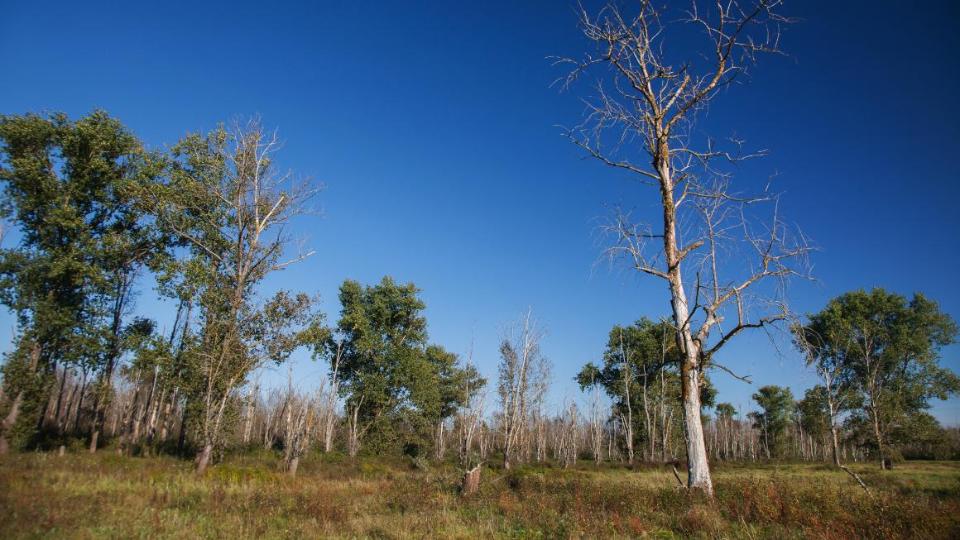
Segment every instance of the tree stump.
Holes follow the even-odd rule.
[[[461,495],[466,496],[475,493],[479,490],[480,476],[481,464],[479,464],[473,468],[467,471],[464,475],[461,488]]]

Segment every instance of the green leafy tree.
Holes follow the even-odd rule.
[[[680,367],[683,357],[677,345],[673,326],[667,321],[654,322],[643,317],[631,326],[616,326],[610,331],[601,367],[589,362],[578,374],[576,379],[582,390],[599,384],[613,401],[613,413],[624,427],[626,451],[631,460],[635,448],[644,445],[648,460],[654,460],[657,444],[661,449],[661,458],[666,459],[666,439],[672,426],[673,418],[672,411],[681,410]],[[699,384],[700,400],[703,406],[712,406],[716,391],[704,375]]]
[[[265,300],[257,293],[265,277],[307,257],[310,253],[288,254],[291,240],[285,233],[286,224],[306,210],[306,203],[317,191],[309,182],[294,182],[289,174],[277,171],[273,159],[279,141],[266,135],[258,122],[252,122],[229,131],[222,126],[207,135],[190,134],[174,147],[165,181],[144,186],[138,193],[140,202],[152,213],[160,227],[188,247],[180,263],[164,269],[166,282],[185,302],[196,302],[199,312],[196,343],[184,351],[178,369],[188,395],[188,404],[200,442],[196,470],[202,473],[209,464],[214,447],[219,444],[233,393],[247,382],[248,375],[266,363],[283,363],[296,348],[316,340],[322,330],[322,317],[312,310],[313,299],[307,295],[280,291]]]
[[[955,342],[958,327],[948,315],[941,312],[937,304],[921,294],[915,294],[911,299],[877,288],[868,292],[863,290],[847,293],[830,301],[822,311],[811,316],[808,324],[798,332],[798,342],[818,364],[833,366],[844,386],[856,395],[850,405],[852,413],[848,421],[851,427],[870,440],[882,467],[886,467],[892,450],[889,446],[909,441],[910,427],[929,406],[933,398],[944,399],[960,390],[960,377],[939,365],[941,348]]]
[[[789,388],[772,385],[768,385],[760,388],[752,397],[762,410],[751,413],[755,428],[760,430],[765,452],[768,459],[782,456],[786,440],[785,436],[795,411],[794,397]]]
[[[130,200],[128,185],[156,172],[138,140],[116,120],[99,110],[75,122],[62,114],[9,116],[0,117],[0,180],[4,195],[0,211],[21,232],[18,246],[0,251],[0,300],[16,314],[18,325],[17,350],[7,358],[4,368],[5,395],[12,397],[0,426],[0,452],[7,448],[7,433],[16,426],[21,412],[26,412],[22,432],[29,434],[46,402],[47,383],[57,363],[78,364],[97,369],[109,358],[116,357],[126,302],[117,302],[111,291],[118,274],[114,271],[122,258],[125,262],[124,298],[129,299],[129,287],[136,264],[130,257],[132,239],[136,239],[139,217]],[[113,345],[104,347],[104,342],[112,340]]]
[[[803,431],[824,443],[828,443],[831,432],[833,421],[828,404],[827,390],[824,386],[818,385],[806,390],[803,399],[797,402],[797,412],[799,416],[799,421]]]
[[[464,399],[463,386],[479,389],[485,382],[473,368],[459,368],[456,356],[435,345],[427,345],[427,324],[422,312],[425,306],[418,296],[419,290],[411,283],[400,285],[385,276],[378,285],[364,286],[349,279],[342,284],[339,297],[342,308],[336,336],[332,336],[326,343],[327,354],[333,356],[339,348],[341,356],[339,371],[341,379],[340,392],[344,396],[351,425],[351,454],[357,451],[360,437],[365,437],[365,444],[376,451],[404,446],[415,453],[425,444],[432,428],[451,416]]]

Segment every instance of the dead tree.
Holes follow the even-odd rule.
[[[593,385],[589,401],[589,411],[588,427],[590,439],[590,447],[594,459],[595,465],[599,466],[603,458],[603,453],[605,429],[605,422],[607,409],[604,405],[601,399],[599,385]]]
[[[290,476],[296,476],[300,460],[310,446],[314,436],[317,416],[316,411],[318,398],[322,395],[319,391],[315,397],[308,397],[295,390],[293,386],[291,373],[288,377],[288,387],[286,399],[286,410],[284,428],[284,462],[286,470]]]
[[[559,59],[558,63],[572,66],[571,71],[557,82],[568,89],[589,72],[596,80],[592,98],[586,99],[587,113],[583,123],[567,131],[570,140],[602,163],[626,172],[655,189],[660,201],[659,217],[644,225],[634,222],[627,213],[619,213],[607,229],[616,238],[608,254],[625,257],[636,270],[663,280],[667,284],[678,346],[682,352],[681,380],[689,487],[713,493],[701,418],[700,391],[702,374],[721,347],[744,330],[763,327],[786,319],[782,280],[799,272],[808,249],[801,236],[793,236],[777,214],[777,197],[762,187],[760,197],[743,196],[731,188],[731,163],[764,153],[740,153],[738,141],[732,141],[730,150],[697,135],[695,119],[720,92],[742,77],[761,53],[779,53],[780,26],[790,21],[779,14],[781,0],[735,0],[712,3],[695,0],[681,8],[642,0],[631,15],[610,4],[593,17],[583,10],[580,21],[584,36],[596,47],[596,53],[577,59]],[[685,62],[670,48],[680,39],[686,42],[681,51],[695,51]],[[758,207],[766,201],[769,212]]]
[[[504,468],[509,469],[517,458],[527,430],[529,409],[537,391],[544,387],[548,374],[547,361],[541,356],[539,344],[544,332],[539,329],[529,309],[518,324],[506,330],[500,348],[501,355],[498,390],[501,404],[501,424],[503,439]]]
[[[460,390],[461,394],[460,404],[455,414],[454,422],[457,429],[458,447],[458,456],[461,467],[465,470],[470,469],[474,465],[473,454],[474,440],[482,426],[484,412],[487,396],[486,391],[480,393],[470,386],[469,381],[465,380]],[[469,371],[472,367],[472,347],[466,363],[465,369]],[[476,479],[479,481],[479,471]]]
[[[462,481],[461,494],[464,496],[470,495],[475,493],[479,490],[480,480],[481,464],[478,464],[465,472]]]
[[[334,433],[337,420],[337,402],[340,386],[340,375],[339,371],[343,353],[343,340],[337,342],[336,346],[336,350],[333,356],[333,362],[329,384],[329,388],[325,391],[320,403],[321,426],[323,431],[323,451],[327,453],[333,450]]]
[[[365,397],[361,396],[359,400],[355,403],[350,405],[348,409],[348,436],[347,445],[349,457],[354,458],[358,455],[360,448],[362,439],[366,431],[371,424],[369,423],[365,426],[360,425],[359,413]]]

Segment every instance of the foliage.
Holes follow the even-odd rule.
[[[913,426],[928,423],[922,412],[929,408],[931,398],[943,399],[960,391],[960,377],[939,365],[940,349],[956,341],[957,324],[932,301],[921,294],[916,294],[910,299],[878,288],[870,291],[859,290],[844,294],[830,301],[823,310],[810,316],[808,324],[796,329],[796,346],[808,354],[809,362],[817,365],[819,371],[831,374],[841,392],[851,392],[853,396],[842,401],[851,412],[847,422],[861,440],[870,441],[880,457],[884,457],[884,447],[889,444],[901,444],[910,440]]]
[[[668,321],[655,322],[647,318],[642,318],[630,326],[615,325],[610,331],[601,366],[590,363],[586,364],[576,376],[576,380],[582,390],[598,384],[614,401],[612,414],[617,418],[626,417],[628,394],[633,415],[635,447],[645,443],[649,444],[651,435],[643,413],[661,402],[677,411],[682,407],[680,387],[680,367],[683,357],[676,343],[676,332]],[[700,384],[701,404],[705,407],[713,406],[716,392],[705,373]]]
[[[789,388],[772,385],[760,387],[752,397],[760,407],[760,411],[751,414],[755,427],[761,431],[762,438],[768,458],[773,457],[780,457],[783,450],[784,440],[784,434],[792,420],[795,406],[793,394]]]
[[[27,370],[15,370],[16,362],[7,362],[4,377],[5,392],[14,396],[33,384],[22,378],[49,375],[56,362],[98,368],[120,353],[119,335],[128,291],[125,286],[138,266],[157,250],[158,236],[145,226],[131,196],[131,186],[157,175],[156,162],[122,124],[102,111],[96,111],[74,122],[62,114],[0,116],[0,183],[4,187],[0,216],[10,219],[20,232],[19,246],[0,250],[0,301],[16,314],[19,334],[18,347],[34,351],[15,353],[17,357],[39,354],[39,362],[30,362]],[[35,401],[42,393],[29,395],[27,401]],[[21,421],[37,422],[27,414]],[[24,410],[36,410],[36,402]]]
[[[358,406],[358,417],[368,435],[366,446],[374,450],[424,445],[432,425],[452,415],[456,407],[486,383],[472,367],[461,368],[457,364],[457,356],[436,345],[427,345],[427,324],[422,312],[425,308],[415,284],[398,284],[389,277],[385,277],[375,286],[363,286],[352,280],[345,281],[340,288],[341,315],[336,329],[338,336],[331,336],[323,345],[323,354],[333,357],[341,348],[342,358],[339,368],[342,378],[341,393],[346,399],[348,411]],[[463,387],[472,390],[464,396]]]

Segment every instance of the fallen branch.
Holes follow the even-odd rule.
[[[678,483],[680,488],[686,488],[686,486],[683,482],[680,476],[678,469],[677,470],[678,461],[674,460],[674,461],[669,462],[671,466],[672,472]]]
[[[841,470],[842,470],[855,479],[858,484],[863,488],[866,493],[872,495],[868,487],[857,474],[850,470],[847,466],[843,465],[838,465]]]

